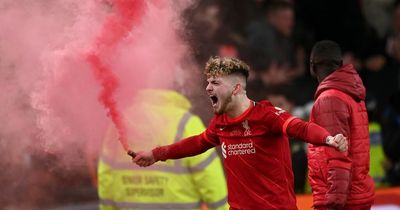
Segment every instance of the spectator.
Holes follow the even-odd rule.
[[[386,179],[390,185],[395,186],[400,186],[400,91],[397,91],[390,99],[390,101],[384,112],[383,117],[382,124],[383,146],[387,159],[384,165],[386,170]]]
[[[227,192],[226,183],[220,160],[214,148],[200,155],[180,160],[163,162],[145,169],[133,166],[124,151],[118,143],[116,131],[112,126],[105,137],[98,169],[98,188],[101,210],[124,209],[200,209],[201,203],[205,203],[209,209],[228,209],[226,198]],[[182,138],[202,132],[204,126],[200,119],[189,111],[191,104],[184,96],[172,90],[148,89],[139,92],[135,98],[133,103],[125,113],[128,118],[129,138],[135,149],[147,149],[159,145],[170,144],[176,142]]]
[[[246,39],[248,47],[244,53],[244,59],[248,61],[265,85],[278,85],[287,84],[304,74],[304,53],[302,48],[295,45],[293,37],[293,32],[295,21],[294,11],[292,3],[290,1],[282,0],[272,0],[265,3],[265,11],[264,16],[257,20],[250,23],[249,27],[247,29],[247,34]]]
[[[370,145],[367,110],[365,104],[365,96],[366,92],[360,77],[352,64],[343,65],[342,55],[341,50],[338,44],[332,41],[325,40],[316,43],[312,50],[310,58],[310,73],[318,80],[319,85],[315,94],[315,103],[312,110],[310,121],[325,127],[333,134],[342,133],[349,138],[349,151],[345,153],[340,152],[324,146],[313,145],[309,144],[308,156],[309,181],[312,187],[314,208],[318,210],[331,209],[338,209],[359,210],[370,209],[374,199],[374,184],[372,179],[369,175]]]

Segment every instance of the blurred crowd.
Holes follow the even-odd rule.
[[[185,12],[187,40],[192,48],[196,62],[200,68],[210,56],[216,55],[240,58],[249,64],[252,69],[247,90],[249,97],[255,100],[269,100],[275,105],[281,107],[306,120],[313,102],[313,95],[318,83],[311,78],[309,71],[309,56],[312,45],[319,40],[328,39],[336,41],[343,48],[344,64],[352,63],[359,72],[367,89],[367,106],[369,115],[371,144],[371,174],[374,178],[377,186],[391,186],[400,184],[400,35],[400,1],[392,0],[367,0],[357,1],[335,0],[322,1],[304,0],[253,0],[249,1],[233,0],[223,0],[219,1],[203,0]],[[295,175],[296,191],[300,193],[307,192],[306,178],[306,145],[297,141],[292,141],[293,165]],[[211,117],[209,112],[203,110],[200,105],[197,111],[206,123]]]

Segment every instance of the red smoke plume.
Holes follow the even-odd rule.
[[[144,0],[116,0],[112,2],[113,4],[113,11],[109,17],[107,18],[99,36],[96,39],[94,48],[88,55],[86,59],[91,64],[93,72],[98,82],[101,84],[102,88],[99,99],[108,111],[108,116],[111,118],[117,129],[119,134],[119,139],[123,147],[127,151],[131,151],[127,142],[127,133],[125,124],[120,111],[118,109],[114,94],[119,85],[118,79],[110,68],[108,67],[106,62],[102,61],[101,56],[110,55],[118,43],[131,31],[133,27],[140,24],[142,18],[145,13],[146,6]]]

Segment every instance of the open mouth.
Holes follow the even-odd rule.
[[[211,102],[214,107],[217,103],[218,101],[218,98],[216,96],[212,95],[211,97],[210,95]]]

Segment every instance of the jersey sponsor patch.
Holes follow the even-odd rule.
[[[244,155],[249,155],[257,153],[254,145],[252,141],[251,141],[247,143],[229,144],[225,144],[223,141],[221,145],[222,155],[225,159],[229,157],[229,156]]]

